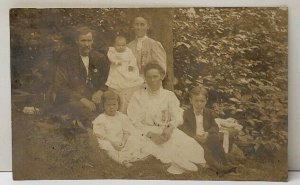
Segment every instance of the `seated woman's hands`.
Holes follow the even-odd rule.
[[[163,134],[152,133],[154,132],[149,132],[145,135],[149,138],[150,138],[150,141],[151,139],[154,143],[159,145],[164,143],[165,141],[165,140],[162,135]]]
[[[203,134],[196,134],[195,139],[198,143],[202,144],[206,142],[208,134],[208,132],[203,132]]]
[[[168,124],[170,125],[167,125],[164,129],[162,133],[163,138],[164,136],[165,141],[168,141],[173,133],[173,131],[175,128],[172,124]]]
[[[146,136],[149,138],[155,143],[159,145],[164,143],[168,141],[170,138],[172,134],[175,127],[174,128],[171,124],[170,126],[166,126],[163,131],[162,134],[152,133],[154,132],[148,132]]]

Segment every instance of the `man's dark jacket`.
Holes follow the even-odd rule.
[[[203,112],[203,125],[204,131],[209,133],[208,135],[205,143],[200,143],[204,149],[204,156],[206,160],[206,162],[210,165],[214,165],[216,161],[225,161],[225,154],[219,135],[218,136],[219,128],[215,121],[215,114],[209,109],[204,107]],[[180,129],[188,135],[196,139],[196,117],[194,112],[192,108],[191,108],[184,111],[183,117],[184,123],[178,128]]]
[[[194,138],[196,134],[196,117],[192,107],[188,109],[183,112],[183,119],[184,123],[178,128],[180,129],[184,132],[190,136]],[[219,128],[214,119],[215,119],[215,116],[211,110],[207,108],[204,108],[203,111],[203,127],[205,132],[212,133],[217,133],[219,130]]]
[[[86,69],[82,61],[78,48],[72,48],[63,53],[60,58],[57,69],[54,81],[54,87],[56,94],[56,103],[64,103],[72,101],[78,101],[82,98],[86,98],[91,100],[92,94],[99,90],[105,90],[106,88],[105,84],[107,79],[109,68],[109,64],[106,56],[97,52],[92,50],[89,55],[89,74],[87,77]]]

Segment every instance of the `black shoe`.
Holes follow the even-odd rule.
[[[232,165],[225,165],[221,162],[217,162],[217,161],[215,162],[211,165],[212,169],[216,171],[218,175],[222,175],[230,173],[236,173],[237,167]]]

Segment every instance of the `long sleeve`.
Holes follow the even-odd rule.
[[[95,51],[91,51],[89,57],[89,74],[87,77],[86,71],[81,58],[77,49],[72,48],[61,55],[59,59],[56,73],[54,79],[54,89],[57,94],[57,101],[62,102],[60,103],[71,101],[78,101],[82,98],[90,99],[93,93],[99,90],[105,90],[105,84],[107,77],[109,68],[107,59],[104,55],[99,53]]]
[[[131,49],[129,48],[128,48],[129,62],[130,60],[129,65],[129,66],[133,66],[134,68],[138,69],[136,57],[134,55]]]
[[[107,57],[104,55],[99,55],[100,61],[101,59],[99,70],[101,71],[100,76],[95,77],[95,81],[94,79],[96,85],[98,89],[97,90],[107,91],[105,90],[107,90],[107,86],[105,84],[107,80],[110,68],[109,62]]]
[[[172,92],[170,92],[169,107],[169,111],[171,118],[171,122],[170,122],[174,127],[178,127],[178,126],[183,124],[183,110],[184,109],[180,108],[180,103],[178,99],[174,93]]]
[[[117,64],[120,62],[117,57],[116,54],[116,52],[114,48],[113,47],[109,47],[109,49],[107,55],[110,62],[116,65]]]
[[[210,109],[205,108],[204,111],[204,121],[205,123],[203,124],[207,125],[207,128],[205,130],[210,133],[211,131],[211,133],[215,133],[219,132],[219,128],[216,122],[215,121],[215,116],[212,111],[208,110]]]
[[[130,134],[131,135],[135,135],[139,132],[137,132],[137,128],[136,128],[128,117],[127,115],[123,115],[122,113],[121,117],[122,127],[123,132],[125,133],[125,132]]]
[[[132,77],[134,77],[134,79],[136,79],[138,75],[139,76],[140,75],[139,70],[138,63],[137,65],[137,60],[132,51],[129,47],[128,49],[128,53],[129,65],[127,66],[133,67],[133,71],[130,72]]]
[[[54,89],[57,93],[58,91],[60,95],[61,96],[68,99],[75,100],[79,100],[84,97],[83,95],[71,88],[68,82],[70,81],[69,78],[70,78],[66,68],[67,67],[64,62],[66,61],[61,61],[59,66],[57,68],[54,79]],[[80,88],[79,86],[78,89]]]
[[[152,45],[152,53],[151,51],[152,59],[153,59],[157,61],[158,61],[159,65],[165,70],[166,73],[167,67],[167,58],[166,53],[161,43],[157,41],[154,41]]]
[[[183,124],[178,127],[181,130],[191,137],[194,137],[195,136],[195,132],[197,132],[193,129],[191,121],[189,117],[193,115],[191,115],[189,114],[189,110],[185,110],[183,114]]]
[[[140,92],[138,91],[135,93],[134,93],[130,100],[130,101],[127,108],[127,114],[129,118],[132,122],[133,124],[138,130],[143,131],[144,126],[142,124],[146,116],[146,114],[143,108],[144,106],[141,100]]]
[[[124,115],[121,117],[122,125],[122,127],[123,131],[128,132],[130,133],[133,126],[130,121],[128,117]]]
[[[103,124],[99,123],[94,123],[93,121],[93,128],[95,135],[96,133],[97,138],[104,139],[106,138],[106,130]]]
[[[108,138],[107,139],[106,129],[104,125],[101,121],[101,115],[95,119],[92,123],[93,123],[93,130],[97,138],[98,142],[100,148],[109,151],[113,151],[115,150]]]

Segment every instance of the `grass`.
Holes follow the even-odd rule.
[[[158,160],[153,157],[150,157],[144,161],[135,162],[132,167],[127,168],[118,164],[110,159],[104,151],[100,150],[95,137],[90,137],[86,134],[75,133],[75,138],[65,137],[63,132],[59,128],[59,123],[47,122],[41,116],[33,115],[25,115],[19,112],[13,112],[13,120],[12,124],[13,130],[13,170],[14,179],[172,179],[203,180],[260,180],[283,181],[287,180],[287,166],[286,153],[283,151],[281,156],[278,156],[276,160],[267,159],[263,160],[256,160],[249,158],[233,161],[234,163],[239,164],[238,174],[228,174],[221,176],[215,172],[208,168],[199,167],[197,172],[186,173],[179,175],[172,175],[167,173],[168,164],[163,164]]]

